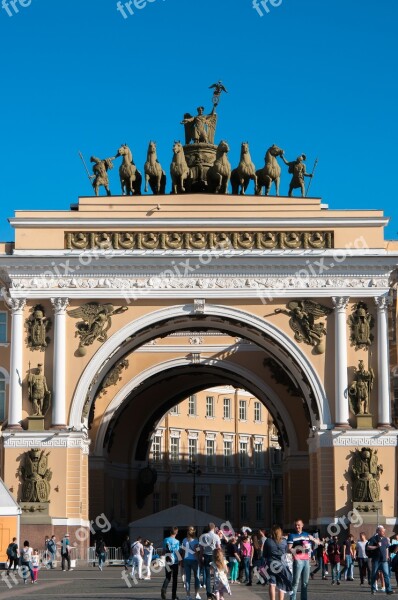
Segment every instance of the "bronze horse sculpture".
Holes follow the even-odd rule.
[[[217,148],[216,155],[216,159],[213,165],[207,170],[207,179],[208,191],[212,193],[228,194],[228,186],[231,175],[231,166],[228,159],[227,154],[229,151],[229,147],[226,141],[221,141]]]
[[[257,180],[256,195],[262,195],[262,189],[265,188],[265,195],[269,194],[273,181],[275,184],[276,196],[279,196],[279,191],[281,170],[276,157],[283,155],[283,150],[274,144],[266,151],[265,158],[265,166],[261,169],[256,171]]]
[[[240,161],[238,167],[232,170],[231,177],[232,194],[235,195],[239,194],[244,195],[248,187],[250,180],[254,180],[254,189],[257,190],[257,178],[255,166],[251,159],[248,142],[242,142],[241,147]]]
[[[148,182],[153,194],[165,194],[166,182],[166,175],[157,159],[156,142],[150,141],[148,146],[147,157],[144,168],[145,176],[145,186],[144,191],[148,193]]]
[[[123,162],[119,169],[119,174],[121,185],[123,195],[141,195],[142,176],[134,163],[131,151],[127,144],[123,144],[117,151],[116,157],[123,156]]]
[[[190,176],[190,170],[186,161],[184,152],[183,147],[180,141],[175,141],[173,147],[173,158],[172,162],[170,166],[170,171],[172,182],[172,189],[171,193],[176,194],[185,192],[186,181]]]

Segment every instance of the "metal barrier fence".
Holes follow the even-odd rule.
[[[120,547],[107,547],[106,558],[105,563],[109,565],[115,564],[118,565],[124,565],[124,560],[122,555],[122,551]],[[98,561],[98,557],[96,555],[95,551],[95,547],[89,547],[87,551],[87,563],[95,566]]]

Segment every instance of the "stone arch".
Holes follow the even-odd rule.
[[[287,355],[291,357],[294,366],[305,375],[313,395],[319,417],[319,429],[329,429],[332,425],[330,409],[323,384],[310,360],[292,339],[283,331],[271,323],[249,312],[223,305],[206,304],[203,312],[198,313],[194,304],[172,306],[149,313],[127,324],[111,336],[100,348],[87,365],[78,383],[73,397],[68,426],[81,429],[81,414],[94,377],[105,373],[120,357],[153,339],[173,331],[209,327],[244,337],[269,352],[271,341],[275,346],[273,350],[285,360]],[[95,387],[91,392],[95,393]]]
[[[226,360],[215,360],[213,359],[210,366],[216,370],[222,365],[222,369],[252,382],[255,392],[252,388],[248,390],[261,400],[266,408],[274,415],[279,412],[286,429],[292,451],[296,451],[298,447],[297,438],[294,425],[284,405],[280,402],[277,394],[262,380],[255,374],[246,368]],[[165,373],[179,367],[189,365],[189,360],[182,358],[176,358],[156,364],[147,369],[132,379],[116,394],[102,418],[97,435],[93,454],[96,456],[101,456],[103,452],[104,441],[106,432],[112,418],[115,413],[121,406],[125,400],[134,389],[149,378],[159,373]]]

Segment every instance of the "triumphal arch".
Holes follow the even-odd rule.
[[[214,385],[230,385],[246,389],[268,407],[283,450],[283,522],[288,527],[296,514],[320,529],[357,507],[372,524],[381,519],[392,530],[396,523],[397,507],[396,457],[397,443],[391,372],[396,368],[395,297],[396,244],[385,240],[384,229],[388,221],[381,210],[334,210],[317,198],[293,195],[307,184],[303,154],[290,163],[279,146],[268,147],[264,169],[254,170],[247,143],[243,143],[239,168],[230,171],[227,142],[216,140],[217,106],[221,91],[215,87],[214,106],[209,115],[199,106],[196,117],[185,113],[186,143],[174,143],[170,184],[156,158],[156,144],[150,144],[143,175],[134,164],[131,151],[125,144],[109,159],[92,158],[94,191],[111,193],[108,168],[118,159],[124,195],[84,196],[67,211],[17,211],[11,221],[16,241],[0,245],[1,306],[5,335],[0,346],[0,369],[5,385],[6,406],[0,440],[2,479],[22,508],[21,535],[32,540],[51,534],[86,530],[101,513],[123,528],[131,521],[151,513],[150,497],[157,474],[149,460],[152,437],[163,414],[183,398]],[[213,514],[223,514],[222,464],[209,482]],[[284,192],[292,175],[291,196],[261,195],[278,187],[282,167]],[[140,195],[145,179],[153,194]],[[201,344],[188,344],[192,335],[200,336]],[[230,482],[245,476],[238,472],[230,474]],[[258,475],[260,490],[267,477]]]

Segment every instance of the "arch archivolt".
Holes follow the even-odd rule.
[[[151,312],[127,324],[108,339],[90,360],[78,382],[72,402],[69,423],[70,428],[82,429],[81,418],[83,407],[88,397],[94,399],[100,383],[115,363],[149,341],[179,330],[211,329],[238,336],[250,341],[273,357],[284,366],[293,380],[301,389],[314,424],[321,429],[330,429],[332,425],[330,409],[323,384],[314,366],[300,347],[283,331],[268,321],[244,310],[221,305],[206,304],[203,314],[197,315],[195,304],[172,306]],[[102,447],[106,428],[111,418],[135,387],[152,375],[150,368],[133,379],[117,393],[104,413],[96,444],[96,454]],[[262,390],[269,402],[276,404],[281,415],[281,402],[276,400],[277,396],[259,377],[257,389]],[[228,369],[231,365],[225,360],[214,360],[214,368],[220,368],[220,363]],[[286,429],[291,426],[290,434],[294,433],[294,427],[286,411]],[[185,359],[177,359],[182,361],[180,365],[188,363]],[[233,368],[237,373],[237,365],[233,362]],[[294,436],[288,435],[293,440]]]
[[[228,372],[252,383],[255,390],[255,394],[263,403],[271,413],[276,421],[276,414],[284,424],[289,441],[290,446],[293,451],[298,449],[297,438],[293,422],[288,412],[285,407],[281,402],[276,392],[257,375],[248,369],[240,365],[224,360],[211,359],[206,361],[206,365],[213,367],[217,372],[222,366],[222,370]],[[125,400],[137,387],[150,378],[159,373],[165,374],[173,369],[190,365],[192,363],[186,358],[177,358],[164,361],[150,367],[132,379],[124,386],[119,391],[111,401],[102,417],[95,442],[94,453],[95,456],[102,456],[106,432],[111,420],[122,405]]]

